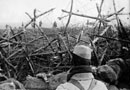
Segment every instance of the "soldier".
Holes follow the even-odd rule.
[[[90,63],[91,65],[91,55],[92,49],[90,47],[83,45],[76,45],[74,48],[74,50],[72,54],[72,58],[73,57],[71,62],[72,66],[73,67],[69,70],[69,74],[67,76],[67,82],[63,84],[60,84],[57,88],[56,90],[107,90],[107,88],[104,83],[98,80],[94,79],[94,77],[92,73],[92,69]]]
[[[97,76],[100,80],[104,80],[103,81],[108,83],[110,87],[112,85],[113,85],[117,87],[119,89],[121,89],[126,88],[124,89],[129,90],[130,88],[130,59],[128,59],[124,60],[120,58],[115,58],[117,59],[112,59],[108,61],[105,65],[99,66],[97,70]],[[113,90],[112,88],[111,90]]]

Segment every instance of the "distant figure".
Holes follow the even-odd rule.
[[[91,55],[92,49],[90,47],[83,45],[76,45],[74,48],[74,50],[72,54],[72,58],[73,57],[71,62],[72,66],[73,67],[69,70],[69,74],[67,76],[67,82],[58,86],[56,90],[108,90],[104,83],[98,80],[94,79],[94,77],[92,73],[92,68],[90,64],[91,64]]]
[[[57,28],[57,23],[56,20],[53,24],[53,28]]]
[[[42,21],[39,22],[39,27],[42,27]]]
[[[24,27],[24,24],[23,21],[21,26]]]

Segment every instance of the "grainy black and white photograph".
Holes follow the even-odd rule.
[[[0,90],[130,90],[130,0],[0,0]]]

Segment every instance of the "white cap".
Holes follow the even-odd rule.
[[[83,58],[87,59],[91,59],[91,54],[92,50],[89,46],[81,45],[76,45],[74,48],[73,53]]]

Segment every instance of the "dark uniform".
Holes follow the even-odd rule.
[[[102,80],[110,84],[115,85],[119,88],[129,88],[130,90],[130,59],[128,59],[124,60],[120,58],[115,58],[117,59],[112,59],[108,61],[105,65],[99,66],[97,70],[97,78]]]

